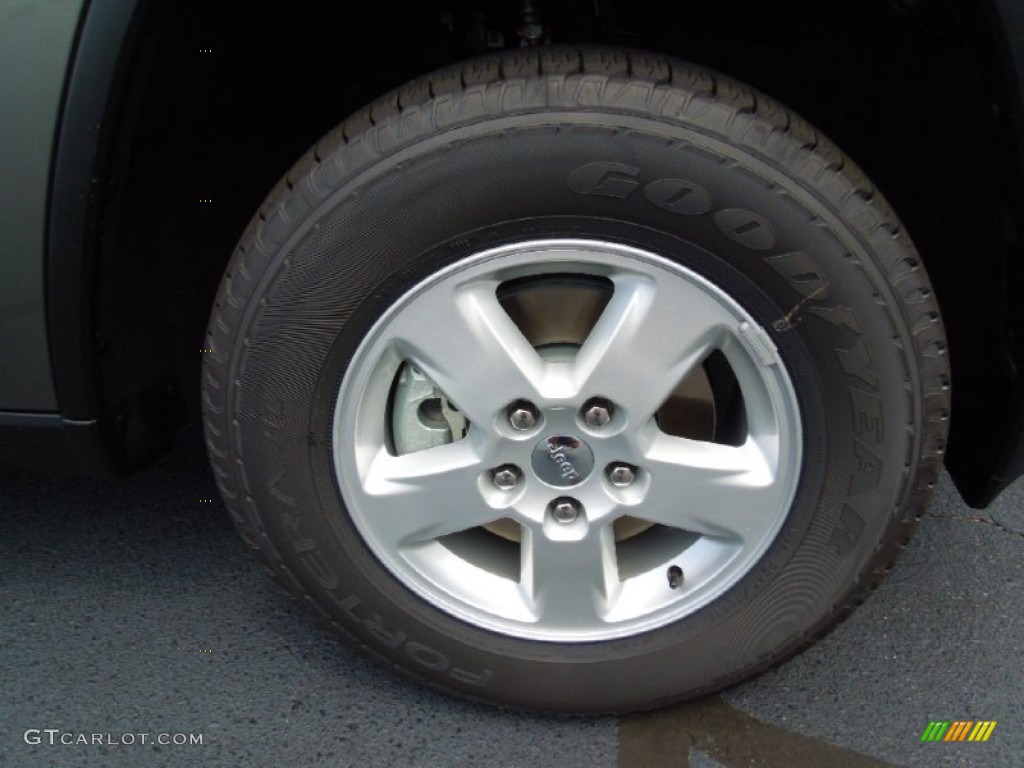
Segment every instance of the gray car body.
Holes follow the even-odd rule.
[[[5,0],[0,5],[0,104],[4,105],[0,118],[0,232],[4,232],[0,265],[0,372],[0,408],[11,411],[54,412],[58,407],[49,355],[45,295],[46,232],[49,206],[49,177],[65,82],[83,2],[29,2]]]

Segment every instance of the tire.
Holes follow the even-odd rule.
[[[925,506],[938,473],[948,423],[949,375],[939,312],[915,249],[889,206],[850,161],[798,117],[746,86],[693,65],[641,53],[553,48],[481,58],[410,83],[346,120],[304,156],[270,194],[243,236],[228,266],[211,316],[203,381],[206,440],[220,491],[243,538],[279,581],[340,637],[421,682],[458,695],[514,707],[569,712],[625,712],[695,697],[745,679],[794,654],[843,619],[884,576]]]

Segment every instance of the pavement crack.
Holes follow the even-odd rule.
[[[624,717],[620,722],[618,768],[684,768],[690,765],[690,749],[697,749],[727,768],[820,768],[824,766],[841,766],[845,768],[893,768],[892,764],[822,740],[802,735],[763,721],[730,706],[720,697],[714,696],[663,710]]]
[[[975,523],[985,525],[996,529],[1012,537],[1024,539],[1024,531],[1018,531],[1008,526],[993,518],[980,515],[944,515],[930,514],[929,517],[967,523]]]

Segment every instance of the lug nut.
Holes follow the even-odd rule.
[[[634,482],[636,475],[636,471],[634,467],[625,463],[616,463],[608,465],[607,474],[609,480],[613,486],[621,488],[628,487]]]
[[[492,471],[492,480],[494,484],[499,490],[506,491],[514,489],[517,485],[521,476],[519,468],[513,465],[504,465]]]
[[[557,522],[565,524],[571,523],[575,521],[581,512],[581,505],[574,499],[563,498],[554,500],[550,507],[552,516]]]
[[[584,422],[589,426],[593,428],[599,428],[607,425],[610,421],[614,412],[614,407],[609,401],[599,398],[593,398],[585,403],[582,411]]]
[[[535,407],[531,403],[524,401],[518,401],[508,408],[508,412],[509,420],[513,428],[517,430],[524,431],[531,429],[536,425],[538,418],[538,413]]]

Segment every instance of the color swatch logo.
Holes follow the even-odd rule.
[[[988,741],[998,721],[931,721],[920,738],[922,742],[933,742],[937,741],[958,742],[968,741],[977,742]]]

